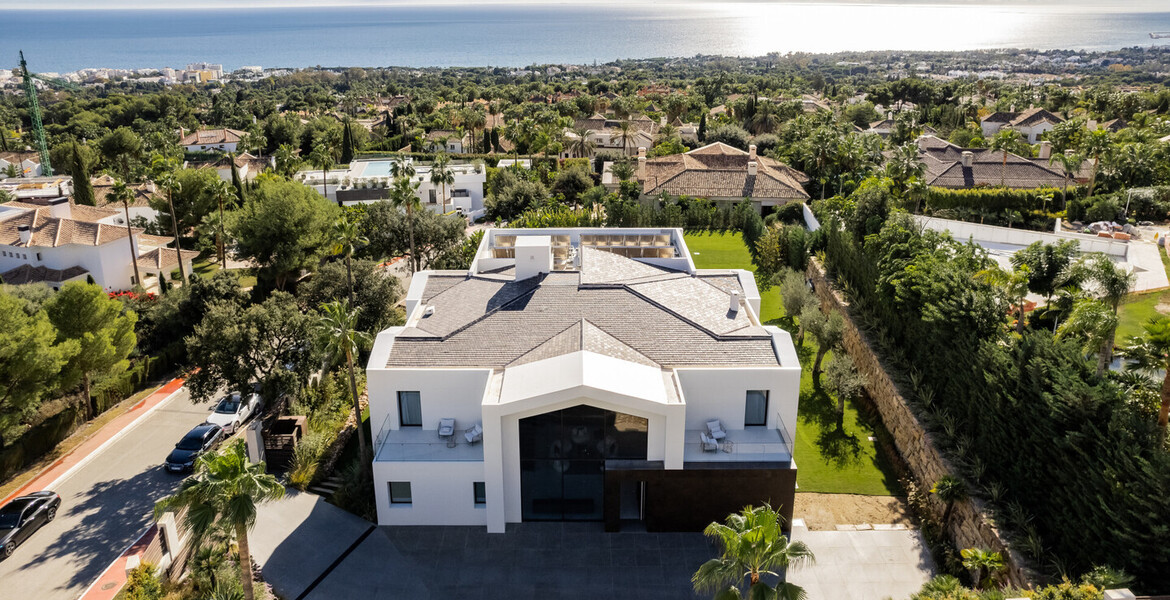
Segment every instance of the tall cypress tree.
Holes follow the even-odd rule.
[[[74,199],[77,204],[82,204],[90,206],[96,206],[96,201],[94,191],[89,176],[87,168],[81,154],[80,146],[75,139],[72,144],[72,154],[71,159],[72,165],[72,179],[74,194]]]
[[[489,153],[492,151],[491,136],[491,131],[485,128],[483,131],[483,135],[482,150],[485,153]]]
[[[704,143],[706,139],[707,127],[707,116],[705,112],[701,116],[698,128],[697,135],[699,141]]]
[[[236,194],[238,198],[239,206],[243,206],[245,198],[245,190],[237,169],[235,160],[237,156],[229,154],[229,158],[231,167],[232,184],[236,191]]]
[[[350,164],[352,161],[356,152],[355,143],[352,131],[350,119],[346,119],[343,128],[343,136],[341,154],[340,160],[341,164]]]

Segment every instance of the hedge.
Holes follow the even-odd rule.
[[[1059,206],[1062,198],[1062,190],[1058,188],[1042,188],[1031,190],[1004,189],[1000,188],[974,189],[951,189],[931,187],[925,201],[926,208],[933,210],[958,209],[964,208],[973,210],[984,209],[999,211],[1011,210],[1025,212],[1050,210]],[[1070,198],[1076,197],[1076,188],[1070,188]]]

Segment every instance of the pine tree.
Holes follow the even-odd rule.
[[[75,203],[91,206],[96,206],[96,201],[94,192],[85,163],[82,157],[79,143],[75,139],[72,144],[72,179]]]

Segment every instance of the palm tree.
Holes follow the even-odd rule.
[[[423,209],[416,194],[419,184],[404,176],[399,176],[394,179],[389,192],[389,201],[392,206],[404,209],[407,215],[407,221],[411,258],[412,272],[417,272],[420,267],[418,254],[415,247],[413,211]]]
[[[447,200],[446,189],[448,185],[453,185],[455,180],[454,176],[454,172],[450,167],[451,160],[449,155],[444,152],[441,152],[436,155],[431,169],[430,179],[431,185],[441,185],[442,199],[442,214],[446,213],[446,204]]]
[[[612,134],[615,139],[621,142],[622,146],[623,152],[627,154],[629,153],[629,143],[635,137],[636,130],[628,120],[621,120],[616,127],[616,131]]]
[[[133,231],[131,225],[130,215],[128,209],[129,202],[134,199],[134,191],[121,180],[115,180],[111,190],[111,195],[114,200],[121,201],[123,205],[127,232],[127,237],[132,260],[131,261],[134,270],[135,284],[142,285],[142,281],[137,263],[138,257],[133,238]]]
[[[221,179],[216,179],[210,190],[211,194],[216,198],[218,206],[219,218],[219,222],[216,234],[216,242],[218,258],[221,263],[222,268],[226,269],[226,255],[224,245],[224,202],[236,196],[235,191],[229,183]]]
[[[276,151],[275,156],[276,172],[285,177],[291,177],[296,171],[299,161],[298,152],[291,144],[281,144]]]
[[[348,213],[344,213],[333,223],[331,254],[335,256],[343,256],[345,263],[347,276],[349,301],[351,305],[355,305],[354,294],[354,286],[351,265],[352,257],[357,250],[369,243],[368,239],[361,234],[359,227],[359,220]]]
[[[1107,151],[1112,145],[1112,141],[1109,131],[1104,129],[1099,129],[1091,132],[1084,139],[1082,146],[1082,150],[1086,156],[1091,156],[1093,160],[1093,164],[1091,177],[1086,197],[1091,197],[1094,190],[1098,174],[1101,155]]]
[[[968,548],[961,551],[962,563],[964,567],[975,572],[975,578],[976,586],[981,589],[995,582],[998,573],[1006,567],[1001,555],[997,552],[979,548]]]
[[[1022,334],[1024,322],[1026,297],[1028,292],[1029,275],[1030,271],[1026,265],[1021,265],[1012,271],[1007,271],[997,266],[977,272],[974,278],[985,282],[1001,290],[1009,304],[1017,311],[1017,321],[1016,332]]]
[[[371,339],[370,334],[354,329],[359,315],[359,311],[343,300],[320,304],[321,313],[317,326],[319,339],[332,361],[344,356],[348,370],[350,389],[363,466],[371,457],[362,423],[360,403],[357,391],[354,364],[355,358],[360,348],[368,345]]]
[[[1130,344],[1124,351],[1124,355],[1134,362],[1135,368],[1152,375],[1162,374],[1163,379],[1160,391],[1160,406],[1158,416],[1159,439],[1164,445],[1167,434],[1167,426],[1170,419],[1170,316],[1156,316],[1143,326],[1144,333],[1141,337],[1133,339]]]
[[[804,598],[806,592],[798,586],[782,580],[774,589],[760,579],[764,576],[782,576],[777,572],[814,563],[814,553],[801,541],[790,542],[782,532],[782,516],[766,504],[760,507],[747,507],[740,512],[728,516],[725,524],[713,522],[704,529],[705,535],[718,541],[722,547],[722,555],[703,564],[692,576],[693,589],[700,593],[714,593],[716,598],[726,600],[745,598],[776,598],[793,600]],[[743,594],[739,589],[746,580],[748,584],[747,594]]]
[[[1062,337],[1072,336],[1084,340],[1084,350],[1088,353],[1096,353],[1098,358],[1096,372],[1098,376],[1103,375],[1110,362],[1114,335],[1119,322],[1118,316],[1102,301],[1091,299],[1081,299],[1075,303],[1067,319],[1058,327],[1057,336]]]
[[[323,142],[319,142],[314,146],[309,158],[309,162],[316,168],[322,170],[323,176],[323,194],[327,199],[327,175],[329,168],[333,166],[334,160],[332,150]],[[341,206],[341,201],[338,199],[338,205]]]
[[[404,177],[408,179],[413,178],[416,173],[412,163],[403,157],[399,156],[390,163],[390,172],[392,177],[395,178]]]
[[[968,496],[967,488],[963,481],[953,476],[948,474],[936,481],[930,492],[936,495],[939,499],[945,503],[945,507],[942,526],[944,530],[948,527],[953,508],[955,503],[965,500]]]
[[[1113,321],[1117,321],[1120,306],[1132,290],[1137,280],[1136,274],[1125,270],[1103,254],[1093,254],[1080,260],[1073,268],[1080,272],[1076,278],[1093,283],[1087,290],[1095,297],[1106,304],[1113,313]],[[1116,331],[1116,325],[1108,329],[1106,337],[1102,343],[1098,366],[1098,374],[1103,373],[1105,367],[1112,362]]]
[[[254,599],[252,566],[249,547],[248,532],[256,522],[257,505],[283,497],[285,489],[275,477],[266,473],[264,462],[252,464],[248,458],[244,440],[240,439],[219,452],[202,455],[197,461],[194,475],[184,480],[175,494],[159,501],[153,510],[156,519],[166,512],[186,509],[184,521],[191,534],[192,548],[198,548],[203,540],[217,527],[228,527],[235,532],[238,547],[240,578],[246,600]]]
[[[1056,163],[1060,166],[1064,179],[1062,193],[1062,208],[1067,208],[1067,189],[1069,180],[1076,175],[1084,161],[1084,157],[1076,154],[1059,153],[1053,155],[1050,159],[1050,164]]]
[[[1021,135],[1018,131],[1008,128],[1003,128],[991,139],[990,149],[994,151],[1002,151],[1001,183],[1001,187],[1006,187],[1006,169],[1007,157],[1009,152],[1016,152],[1022,144]]]
[[[573,137],[569,145],[569,151],[574,155],[578,157],[587,157],[595,150],[595,144],[590,138],[590,130],[584,127],[576,127],[572,129]]]
[[[155,170],[157,183],[166,190],[172,224],[172,228],[181,281],[185,284],[187,280],[181,254],[181,247],[178,226],[178,219],[173,202],[173,197],[176,192],[181,192],[182,186],[177,176],[174,163],[161,155],[154,158],[152,166]]]

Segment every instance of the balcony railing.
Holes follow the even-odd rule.
[[[467,443],[464,428],[457,428],[452,437],[439,437],[437,429],[424,429],[417,427],[406,427],[395,430],[390,428],[391,416],[387,416],[375,441],[375,461],[406,462],[483,461],[483,442]]]

